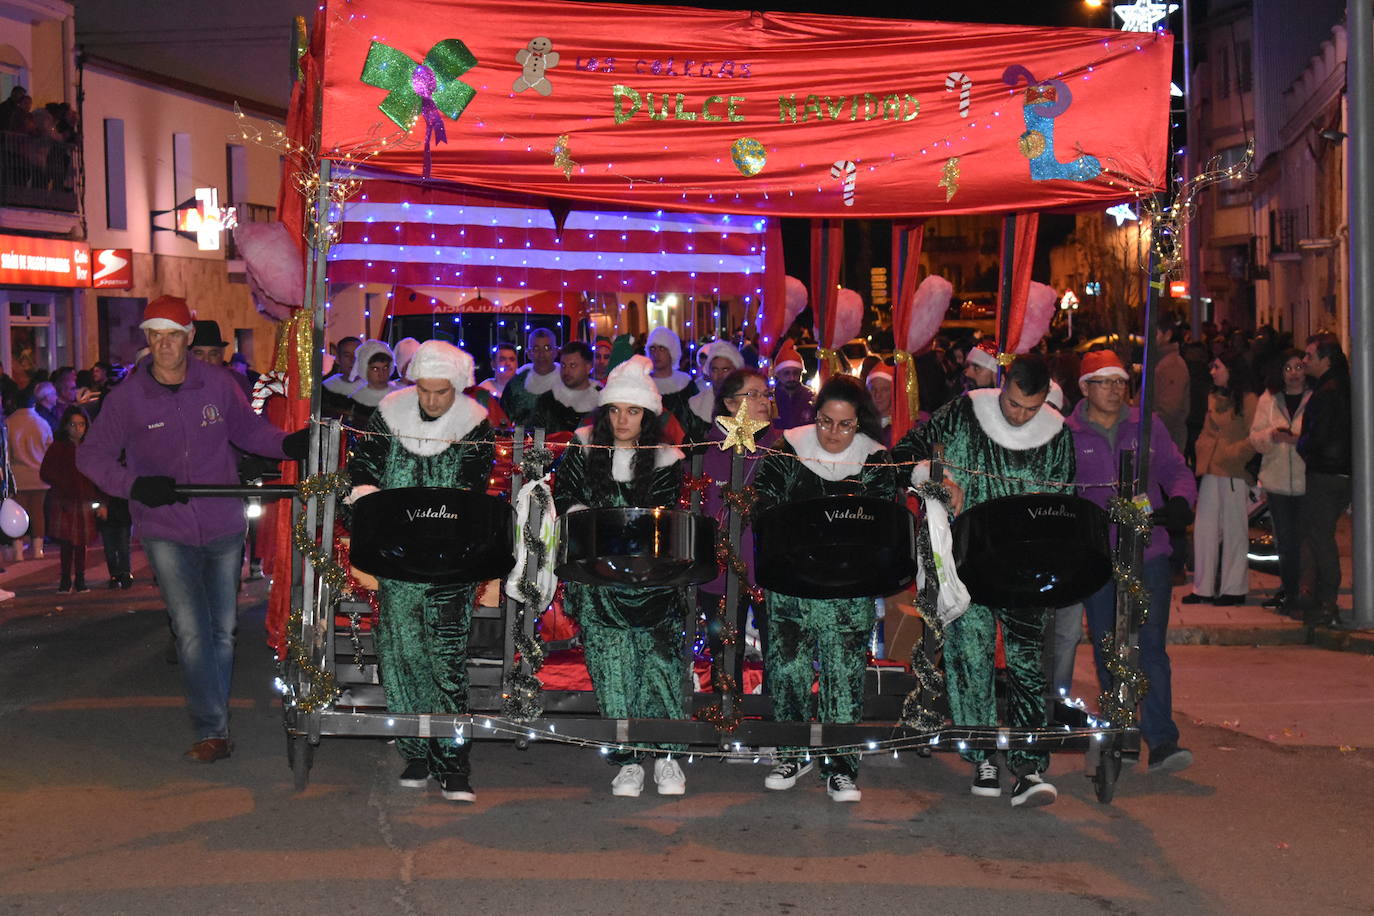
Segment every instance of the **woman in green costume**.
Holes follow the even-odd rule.
[[[420,346],[409,366],[416,385],[392,393],[382,400],[364,435],[360,435],[347,465],[354,485],[349,501],[381,489],[430,485],[485,492],[494,459],[494,435],[485,408],[461,392],[473,383],[473,360],[467,353],[446,342],[431,339]],[[374,635],[389,710],[393,712],[454,714],[468,712],[467,650],[473,609],[479,582],[436,585],[380,578],[378,589],[380,612]],[[402,786],[422,789],[431,777],[437,780],[445,799],[470,802],[476,799],[470,785],[469,743],[456,736],[443,738],[399,738],[395,744],[407,763],[399,779]]]
[[[805,721],[814,717],[824,723],[853,723],[862,715],[868,637],[875,619],[875,598],[805,599],[769,592],[766,597],[768,640],[764,671],[778,721]],[[785,430],[781,450],[763,459],[755,477],[758,513],[781,503],[827,496],[851,494],[894,500],[898,478],[890,456],[878,440],[882,432],[881,421],[870,396],[861,383],[849,376],[837,375],[822,386],[815,403],[816,423]],[[856,784],[859,760],[856,754],[824,755],[819,768],[832,801],[857,803],[862,795]],[[778,762],[765,779],[767,789],[790,789],[815,763],[803,747],[778,748]],[[819,694],[813,694],[813,659],[820,659]]]
[[[681,649],[687,604],[685,589],[678,587],[593,586],[568,582],[564,606],[581,627],[587,665],[602,716],[609,718],[679,718],[683,709],[683,662]],[[578,429],[557,471],[554,500],[560,514],[591,508],[642,507],[676,507],[682,476],[682,452],[670,445],[660,445],[661,396],[650,375],[653,366],[644,356],[635,356],[613,369],[599,397],[600,406],[593,426]],[[636,797],[643,790],[645,746],[618,748],[606,756],[619,769],[612,783],[613,796]],[[685,774],[671,753],[685,750],[685,746],[662,744],[652,748],[669,753],[655,758],[653,776],[659,795],[682,795],[685,791]]]

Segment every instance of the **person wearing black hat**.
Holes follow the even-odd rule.
[[[222,337],[217,321],[194,319],[195,330],[190,350],[193,357],[208,365],[227,369],[224,359],[224,348],[229,344]],[[252,384],[244,374],[233,373],[236,382],[251,397]]]

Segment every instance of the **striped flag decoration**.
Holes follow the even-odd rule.
[[[585,291],[606,294],[673,292],[694,296],[750,296],[756,301],[764,294],[767,220],[751,216],[650,211],[566,210],[566,205],[548,208],[517,199],[470,190],[453,190],[371,179],[344,207],[339,239],[329,250],[328,280],[333,283],[374,283],[391,285]]]

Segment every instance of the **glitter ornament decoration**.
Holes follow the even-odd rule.
[[[747,177],[753,177],[762,171],[766,164],[767,158],[767,152],[762,143],[756,139],[745,137],[736,140],[731,147],[731,154],[732,160],[740,173]]]

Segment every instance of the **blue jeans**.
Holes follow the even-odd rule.
[[[1148,690],[1141,700],[1140,733],[1147,746],[1152,749],[1178,743],[1179,731],[1172,717],[1171,664],[1167,652],[1167,633],[1172,597],[1172,578],[1168,556],[1159,556],[1146,561],[1142,573],[1143,584],[1150,593],[1149,613],[1139,632],[1140,666],[1149,683]],[[1102,651],[1102,636],[1114,633],[1116,616],[1115,582],[1110,582],[1084,602],[1100,686],[1105,692],[1111,680]]]
[[[233,661],[237,606],[237,593],[244,537],[238,533],[199,546],[149,537],[141,539],[172,621],[188,708],[197,739],[228,738],[228,704]]]

